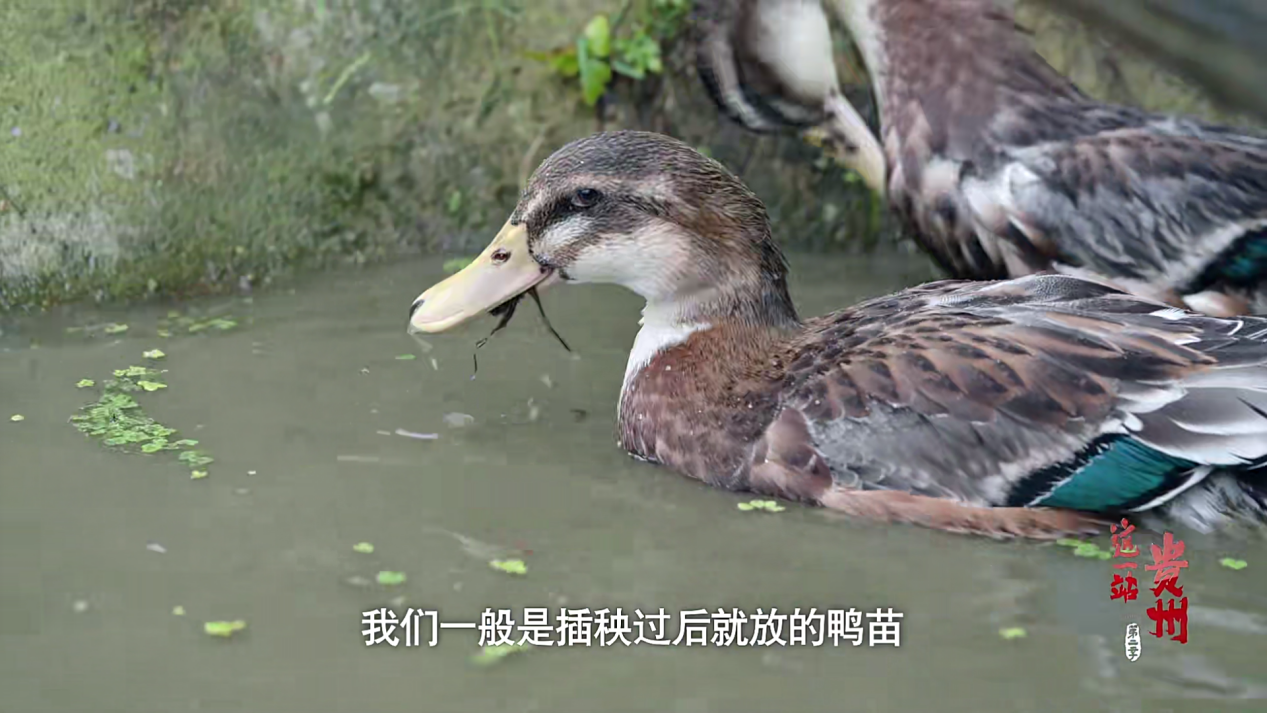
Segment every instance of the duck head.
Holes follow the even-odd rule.
[[[886,165],[883,149],[867,124],[841,91],[835,65],[829,25],[819,0],[698,0],[695,4],[696,68],[711,99],[724,114],[753,132],[768,133],[792,128],[804,130],[806,139],[818,145],[844,166],[857,172],[871,189],[884,196]]]
[[[767,214],[761,201],[724,167],[677,140],[655,133],[621,131],[596,134],[573,142],[556,151],[538,167],[508,221],[483,253],[463,270],[423,292],[412,305],[409,331],[435,333],[449,330],[534,288],[541,290],[559,282],[620,284],[647,299],[648,309],[679,323],[732,319],[767,324],[795,323],[796,317],[786,288],[784,258],[771,238]]]

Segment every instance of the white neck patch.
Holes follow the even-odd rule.
[[[637,374],[644,368],[660,353],[687,340],[694,333],[709,329],[712,325],[708,323],[680,323],[675,318],[679,311],[672,306],[656,305],[648,303],[640,320],[641,327],[634,341],[627,364],[620,399],[621,403]],[[618,402],[618,415],[621,406]]]

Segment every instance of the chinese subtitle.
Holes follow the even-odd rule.
[[[860,645],[900,647],[902,613],[886,608],[864,613],[856,608],[802,611],[799,607],[788,613],[758,608],[751,614],[738,609],[710,611],[702,609],[680,611],[676,617],[662,609],[646,613],[637,608],[630,615],[622,609],[559,608],[553,616],[548,608],[524,607],[518,620],[511,609],[485,609],[478,622],[442,622],[437,611],[410,608],[401,616],[391,609],[381,608],[362,612],[362,634],[368,646],[384,644],[392,646],[437,646],[440,629],[477,629],[481,646],[525,645],[542,646],[614,646],[618,645],[693,646],[821,646]]]

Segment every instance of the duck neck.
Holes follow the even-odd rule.
[[[722,287],[709,287],[674,296],[648,299],[640,320],[641,327],[635,339],[627,365],[621,395],[622,402],[640,372],[658,356],[685,343],[695,334],[723,329],[734,338],[755,344],[797,328],[800,323],[786,286],[786,280],[781,270],[772,274],[763,270],[749,279],[734,281]],[[730,368],[730,364],[720,364],[721,369]]]
[[[1018,34],[1012,13],[995,0],[831,0],[838,18],[847,25],[869,72],[883,125],[892,125],[901,103],[933,101],[939,121],[952,123],[962,116],[979,117],[1005,105],[1009,96],[1035,94],[1075,99],[1080,96],[1067,79],[1059,75],[1034,51],[1028,39]]]

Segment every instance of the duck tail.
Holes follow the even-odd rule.
[[[1267,523],[1267,319],[1252,317],[1231,320],[1191,317],[1187,318],[1208,327],[1197,341],[1185,345],[1217,360],[1213,366],[1191,374],[1172,385],[1178,396],[1159,408],[1151,408],[1144,400],[1136,403],[1140,428],[1133,436],[1140,442],[1190,464],[1192,476],[1186,485],[1153,502],[1150,508],[1166,519],[1181,522],[1201,532],[1211,532],[1233,522]]]
[[[1261,470],[1255,479],[1249,472],[1220,471],[1153,513],[1148,513],[1144,523],[1152,529],[1160,530],[1177,524],[1204,534],[1228,531],[1236,526],[1251,527],[1267,525],[1267,472]]]

